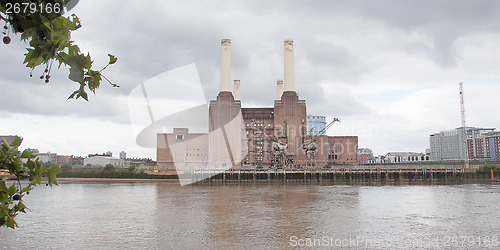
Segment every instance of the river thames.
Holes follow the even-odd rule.
[[[307,183],[250,183],[208,184],[181,187],[175,182],[133,181],[61,181],[59,186],[52,187],[40,186],[23,199],[31,211],[17,217],[19,229],[0,228],[0,249],[109,249],[136,248],[145,249],[249,249],[318,248],[323,247],[365,249],[406,249],[411,248],[458,249],[498,249],[500,245],[500,186],[489,183],[477,184],[427,185],[322,185]]]

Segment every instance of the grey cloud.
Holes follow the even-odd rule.
[[[369,18],[376,20],[382,21],[390,27],[396,27],[408,32],[415,31],[423,33],[433,41],[433,47],[427,49],[431,57],[438,63],[444,66],[453,66],[456,62],[457,56],[454,49],[454,43],[460,37],[471,33],[480,32],[487,30],[492,30],[500,31],[500,19],[497,17],[500,10],[500,2],[496,1],[448,1],[444,0],[438,1],[415,1],[413,2],[401,1],[379,0],[381,1],[367,1],[360,9],[361,13],[365,14]]]
[[[274,99],[276,79],[282,79],[282,42],[284,38],[294,38],[296,42],[296,67],[297,89],[313,108],[317,106],[320,114],[332,109],[322,107],[327,100],[317,95],[320,82],[334,80],[355,83],[370,70],[363,60],[350,52],[348,47],[327,41],[317,40],[318,36],[332,34],[332,27],[346,24],[333,22],[333,17],[348,21],[354,19],[372,20],[382,22],[389,28],[397,28],[406,31],[419,31],[430,37],[434,43],[434,48],[418,47],[413,48],[426,51],[432,58],[443,65],[452,65],[455,59],[453,48],[454,41],[463,33],[489,29],[498,30],[498,1],[465,2],[443,1],[420,1],[416,2],[384,1],[278,1],[227,2],[225,10],[217,3],[200,3],[196,1],[184,1],[167,7],[156,1],[143,6],[132,1],[126,4],[111,1],[100,3],[99,8],[90,3],[80,2],[73,10],[82,18],[83,28],[75,32],[74,39],[93,55],[115,54],[119,59],[118,63],[107,69],[105,75],[121,86],[117,89],[102,86],[97,92],[97,96],[102,95],[110,100],[96,101],[92,95],[88,105],[100,110],[87,109],[58,102],[47,108],[43,114],[60,115],[78,113],[84,116],[101,115],[111,117],[118,112],[121,118],[126,112],[116,103],[118,99],[126,96],[138,84],[160,73],[191,63],[196,63],[207,99],[215,99],[219,85],[220,38],[231,38],[233,42],[232,64],[233,78],[242,80],[242,98],[259,105],[271,106]],[[73,89],[69,87],[68,92],[55,90],[49,95],[29,98],[34,92],[27,87],[35,84],[26,80],[26,69],[21,65],[3,65],[2,74],[13,72],[8,79],[20,82],[7,88],[20,88],[16,91],[29,93],[20,101],[24,104],[3,109],[18,112],[40,112],[33,107],[65,98]],[[338,107],[338,112],[344,114],[356,113],[355,108],[365,109],[362,105],[345,100],[349,105]],[[16,49],[16,53],[4,53],[8,49],[3,46],[0,50],[10,59],[21,58],[22,49]],[[69,82],[66,69],[61,69],[57,80]],[[364,31],[344,29],[347,33]],[[343,95],[331,98],[350,99]],[[23,47],[12,42],[11,46]]]

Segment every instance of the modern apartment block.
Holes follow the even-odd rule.
[[[492,149],[494,152],[494,147],[490,148],[490,141],[495,143],[495,136],[498,137],[498,133],[496,133],[494,128],[484,128],[466,127],[465,130],[461,127],[454,130],[443,131],[430,135],[430,143],[431,161],[459,161],[464,160],[467,155],[470,160],[492,160],[491,155]],[[464,136],[466,136],[466,146],[464,143]],[[494,138],[491,141],[490,138]]]
[[[487,147],[489,151],[489,154],[491,161],[500,161],[500,132],[494,131],[496,132],[491,132],[487,134],[486,135],[486,139]]]
[[[311,115],[307,115],[307,134],[310,135],[316,135],[324,129],[326,125],[326,118],[325,116]]]

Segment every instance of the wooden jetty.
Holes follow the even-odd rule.
[[[467,170],[461,167],[410,167],[384,166],[380,167],[365,168],[361,167],[347,168],[317,169],[232,169],[220,171],[208,170],[196,170],[191,172],[191,178],[193,182],[204,181],[220,181],[224,182],[235,181],[302,181],[306,182],[317,181],[343,182],[348,181],[410,181],[415,180],[432,181],[436,180],[451,181],[479,178],[474,170]]]

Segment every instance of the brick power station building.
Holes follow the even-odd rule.
[[[220,91],[216,99],[209,102],[208,133],[190,133],[187,128],[177,128],[170,133],[157,133],[157,160],[159,169],[175,169],[189,170],[209,167],[219,169],[268,166],[273,167],[298,167],[302,166],[315,167],[352,165],[357,163],[358,136],[330,136],[318,134],[314,136],[308,135],[307,126],[307,113],[306,100],[300,100],[295,88],[293,40],[284,40],[284,81],[277,81],[277,87],[276,98],[272,107],[242,108],[240,97],[240,80],[234,80],[233,91],[231,84],[231,43],[229,39],[223,39],[221,43],[221,68]],[[314,141],[314,151],[309,148],[305,143]],[[313,158],[307,152],[313,152]]]

